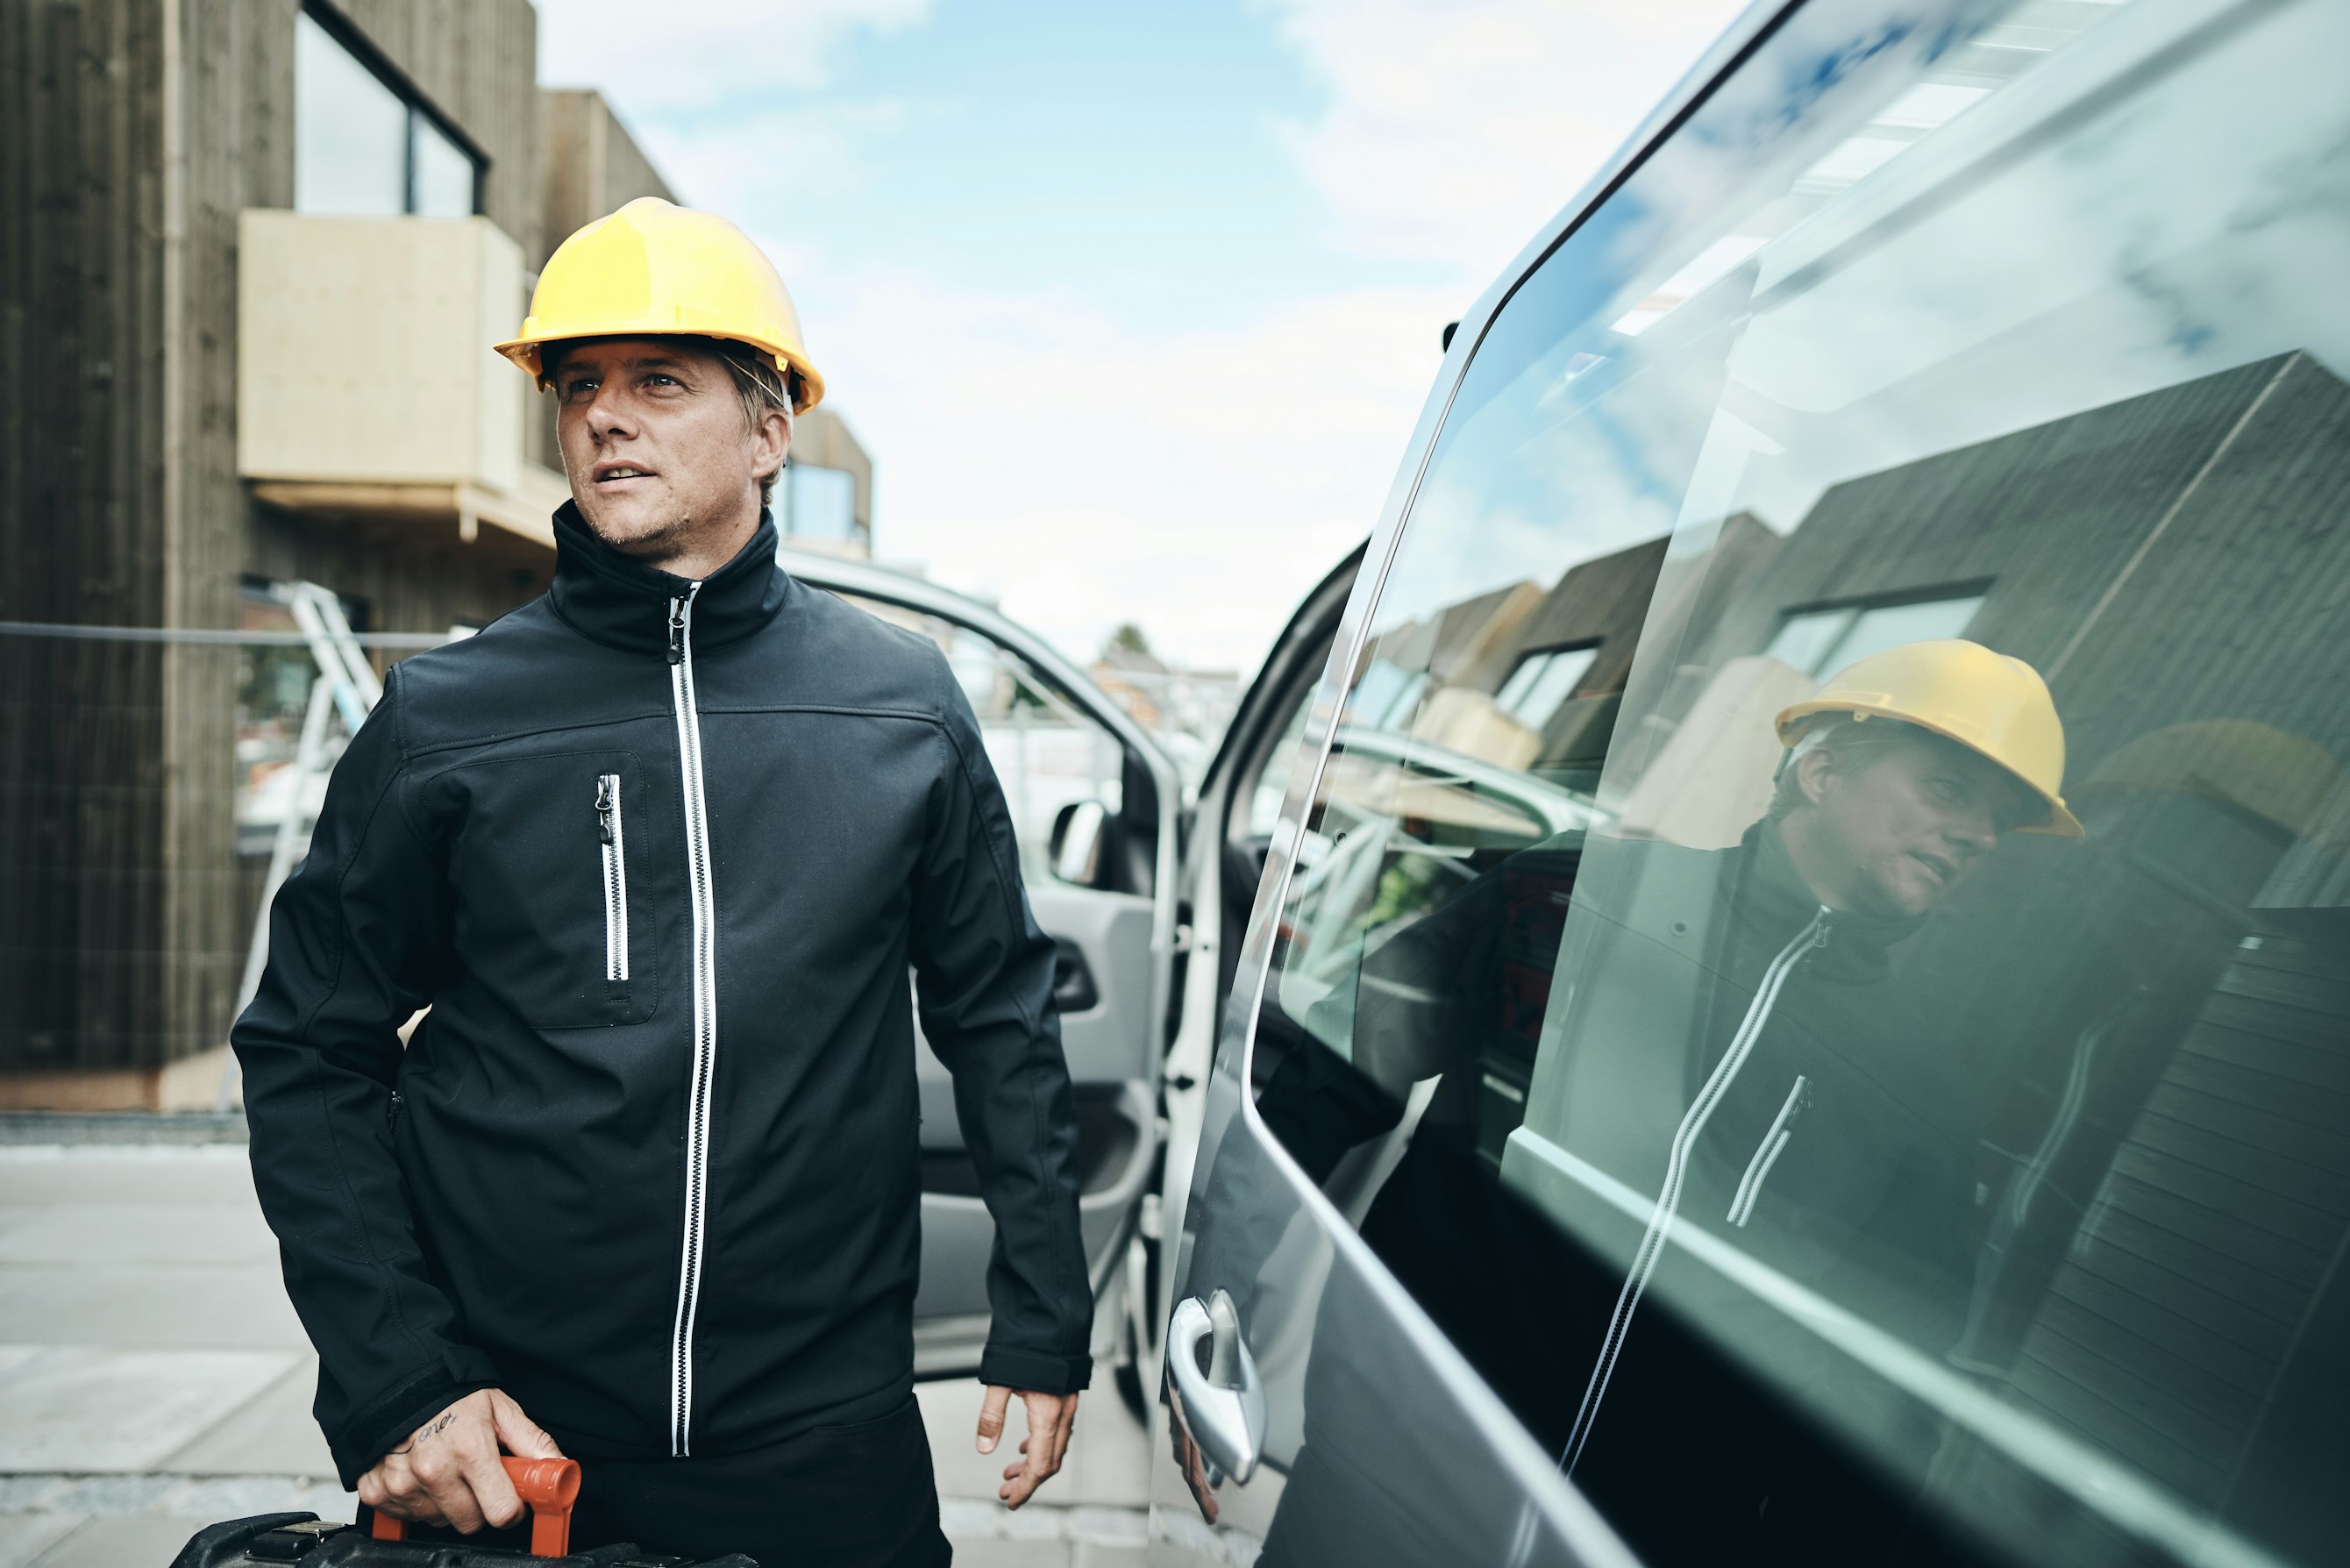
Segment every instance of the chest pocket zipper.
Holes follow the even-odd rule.
[[[625,840],[619,774],[608,774],[598,776],[596,798],[605,918],[605,981],[622,983],[629,979],[629,905],[626,878]]]
[[[1744,1228],[1769,1173],[1791,1140],[1794,1122],[1811,1100],[1807,1077],[1798,1075],[1784,1103],[1758,1146],[1734,1193],[1726,1217],[1730,1225]]]

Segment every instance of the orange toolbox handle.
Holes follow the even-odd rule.
[[[501,1455],[501,1462],[532,1515],[531,1556],[560,1557],[567,1554],[572,1510],[582,1483],[578,1462],[566,1459],[527,1459]],[[373,1515],[372,1537],[379,1540],[399,1541],[406,1539],[405,1522],[379,1510]]]

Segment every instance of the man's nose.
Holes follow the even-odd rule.
[[[607,380],[598,385],[586,413],[586,422],[592,435],[601,441],[633,434],[633,425],[628,415],[625,402],[610,381]]]
[[[1943,834],[1952,848],[1970,859],[1982,857],[1995,848],[2000,836],[1999,825],[1991,811],[1979,807],[1970,807],[1954,812],[1944,820]]]

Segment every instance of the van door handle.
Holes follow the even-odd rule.
[[[1264,1395],[1253,1361],[1241,1334],[1236,1308],[1228,1292],[1219,1288],[1209,1299],[1187,1298],[1176,1306],[1170,1324],[1167,1359],[1176,1398],[1175,1413],[1206,1459],[1238,1483],[1246,1484],[1261,1459],[1265,1420]],[[1204,1345],[1208,1352],[1204,1367],[1201,1352]]]

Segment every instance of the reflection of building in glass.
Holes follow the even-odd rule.
[[[1722,848],[1762,815],[1781,750],[1772,716],[1860,657],[1923,639],[1960,635],[2025,660],[2047,675],[2068,739],[2067,792],[2090,836],[2074,843],[2012,837],[1893,953],[1904,996],[1963,1053],[1981,1135],[1971,1300],[1947,1303],[1955,1343],[1929,1345],[2199,1505],[2214,1503],[2288,1431],[2324,1424],[2302,1389],[2308,1325],[2341,1320],[2334,1262],[2350,1217],[2350,1169],[2328,1098],[2347,1081],[2342,1024],[2350,950],[2350,710],[2340,678],[2350,536],[2331,524],[2350,483],[2350,388],[2308,356],[2289,353],[1831,484],[1784,535],[1742,514],[1669,565],[1659,540],[1431,614],[1375,642],[1348,717],[1540,774],[1607,766],[1611,836]],[[1491,1159],[1539,1097],[1526,1037],[1479,1057],[1478,1149]],[[1326,989],[1360,961],[1315,929],[1285,968]],[[1593,650],[1556,709],[1544,687],[1566,651]],[[1996,1473],[1982,1455],[1958,1455],[1945,1484]],[[1506,870],[1493,868],[1501,909],[1521,908]],[[1549,909],[1559,889],[1534,885],[1529,908]],[[1648,654],[1626,690],[1634,640]]]
[[[1686,620],[1690,663],[1731,680],[1742,653],[1788,638],[1791,607],[1891,602],[1968,611],[1965,633],[2047,672],[2068,733],[2070,794],[2092,836],[2075,853],[2021,840],[1985,866],[1903,954],[1903,967],[1939,1016],[1964,1021],[1975,1074],[2000,1090],[1985,1107],[1986,1254],[1959,1356],[2193,1501],[2217,1501],[2236,1474],[2260,1469],[2264,1430],[2302,1421],[2286,1373],[2310,1314],[2340,1315],[2330,1272],[2349,1209],[2340,1199],[2350,1165],[2311,1096],[2341,1074],[2345,898],[2340,758],[2350,753],[2350,711],[2340,679],[2350,537],[2331,524],[2350,480],[2350,389],[2309,357],[2289,353],[1836,484],[1707,618]],[[1679,737],[1758,720],[1768,701],[1705,710],[1700,692],[1680,718]],[[2247,1220],[2275,1221],[2256,1265],[2246,1259]],[[1669,743],[1634,791],[1676,764]],[[2164,1390],[2156,1419],[2130,1389]],[[2177,1293],[2196,1281],[2191,1314]]]
[[[1894,598],[1790,611],[1765,653],[1794,669],[1822,679],[1872,654],[1917,641],[1960,637],[1982,602],[1982,595],[1929,590],[1929,597],[1901,596]]]
[[[1349,699],[1348,721],[1364,728],[1404,732],[1486,762],[1552,774],[1575,775],[1586,789],[1606,753],[1623,683],[1665,551],[1661,538],[1586,563],[1568,571],[1547,592],[1531,581],[1481,595],[1380,635]]]

